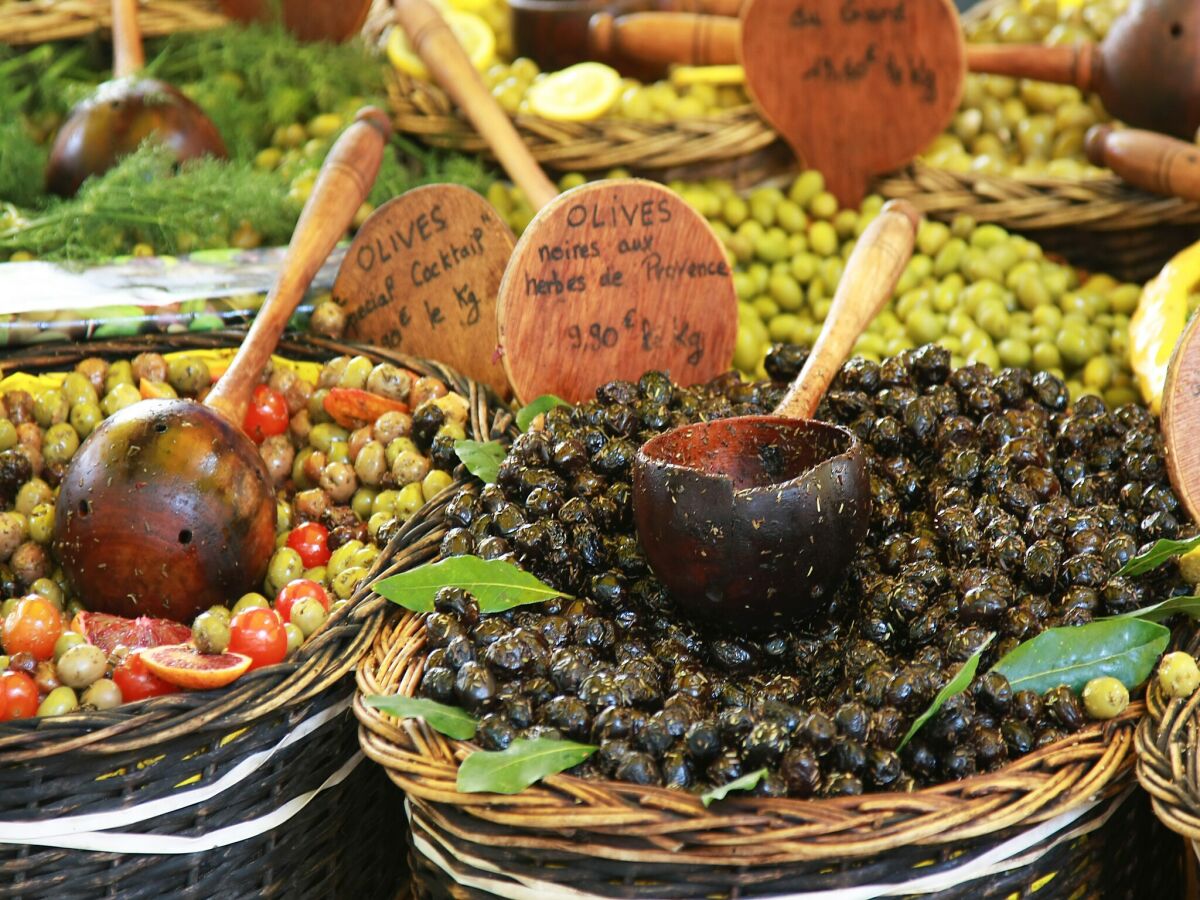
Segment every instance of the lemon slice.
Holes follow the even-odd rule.
[[[474,13],[453,9],[443,9],[442,15],[463,48],[472,64],[479,71],[483,71],[494,61],[496,41],[494,33],[488,23]],[[429,80],[431,76],[421,59],[412,48],[404,31],[399,27],[393,27],[388,37],[386,49],[388,59],[399,70],[413,77]]]
[[[532,85],[527,93],[531,111],[543,118],[560,121],[587,121],[601,117],[614,105],[622,89],[622,80],[618,72],[606,65],[594,62],[582,62],[546,76]]]

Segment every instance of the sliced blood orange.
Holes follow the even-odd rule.
[[[132,650],[148,648],[169,644],[176,644],[187,641],[191,635],[191,630],[188,626],[171,620],[144,616],[133,619],[101,612],[80,611],[72,620],[71,629],[82,635],[87,642],[99,647],[107,653],[111,653],[116,646],[123,645]]]
[[[142,651],[141,657],[146,667],[161,679],[182,688],[190,690],[207,690],[223,687],[233,682],[248,670],[252,661],[250,657],[237,653],[201,654],[192,644],[176,644],[156,647]]]

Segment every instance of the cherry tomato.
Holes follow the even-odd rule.
[[[123,662],[113,670],[112,679],[120,690],[123,701],[128,702],[178,692],[180,688],[165,681],[154,674],[146,667],[139,653],[133,652],[128,655]]]
[[[243,423],[243,430],[256,444],[260,444],[267,437],[282,434],[287,430],[290,420],[286,400],[283,394],[261,383],[255,389]]]
[[[287,636],[282,621],[276,611],[259,607],[245,609],[233,617],[230,625],[230,639],[226,650],[231,653],[240,653],[252,658],[251,670],[279,663],[285,658],[287,650]]]
[[[26,673],[8,670],[0,673],[0,721],[31,717],[36,714],[38,707],[38,691],[34,680]]]
[[[328,529],[316,522],[305,522],[294,528],[289,534],[287,540],[287,546],[299,554],[305,568],[312,568],[325,565],[331,556],[331,552],[328,546]]]
[[[310,579],[300,578],[291,581],[280,589],[275,601],[274,609],[283,623],[291,620],[291,612],[295,603],[303,597],[311,597],[317,599],[328,613],[330,606],[330,599],[324,587],[319,583]]]
[[[38,595],[31,594],[23,598],[4,620],[2,637],[5,652],[10,655],[26,651],[39,661],[51,659],[54,645],[63,630],[62,615],[56,606],[48,600]]]

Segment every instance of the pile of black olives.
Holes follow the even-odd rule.
[[[769,412],[807,355],[801,347],[777,347],[767,360],[773,382],[745,383],[729,377],[700,388],[678,389],[661,372],[600,387],[595,401],[551,410],[540,427],[517,438],[493,485],[467,487],[450,502],[442,554],[512,559],[578,600],[561,599],[486,617],[462,590],[444,588],[426,624],[430,650],[420,692],[429,698],[465,707],[480,717],[478,739],[485,749],[504,749],[515,737],[556,736],[595,743],[600,750],[574,771],[585,776],[689,789],[720,785],[761,767],[770,770],[754,790],[764,796],[830,796],[912,788],[986,772],[1083,727],[1086,718],[1080,699],[1063,687],[1043,695],[1015,690],[989,667],[1017,644],[1052,626],[1079,625],[1187,592],[1174,564],[1137,579],[1114,575],[1147,542],[1181,533],[1183,515],[1166,477],[1156,420],[1138,405],[1109,410],[1094,396],[1070,405],[1065,384],[1048,373],[971,366],[951,371],[948,351],[932,344],[877,363],[854,358],[843,367],[817,415],[853,428],[868,448],[874,506],[870,533],[846,579],[820,614],[785,631],[739,636],[687,622],[645,564],[631,517],[630,465],[641,442],[665,429],[701,419]],[[914,719],[992,633],[972,687],[948,701],[903,750],[896,749]]]

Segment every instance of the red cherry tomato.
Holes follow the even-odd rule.
[[[243,430],[257,444],[261,444],[266,437],[282,434],[287,430],[290,419],[285,397],[279,392],[261,383],[255,389],[243,423]]]
[[[36,714],[38,707],[38,689],[33,679],[27,673],[10,670],[0,672],[0,721],[31,717]]]
[[[4,619],[2,636],[4,649],[10,656],[20,652],[27,652],[40,661],[51,659],[55,643],[63,630],[62,615],[56,606],[48,600],[38,595],[31,594],[20,600],[16,607]]]
[[[275,601],[274,609],[283,623],[291,620],[291,611],[296,602],[304,597],[312,597],[319,600],[327,613],[330,607],[330,600],[324,587],[319,583],[310,579],[300,578],[291,581],[280,589]]]
[[[180,692],[180,688],[165,681],[154,674],[147,668],[141,658],[140,653],[135,652],[129,654],[124,661],[113,670],[112,679],[120,690],[124,702],[131,702],[151,697]]]
[[[287,540],[287,546],[299,554],[305,568],[312,568],[325,565],[331,556],[331,552],[328,546],[328,529],[316,522],[305,522],[294,528],[289,534]]]
[[[287,650],[287,638],[282,621],[276,611],[259,607],[247,608],[234,616],[230,624],[230,638],[227,650],[231,653],[240,653],[252,658],[251,670],[279,663],[285,658]]]

